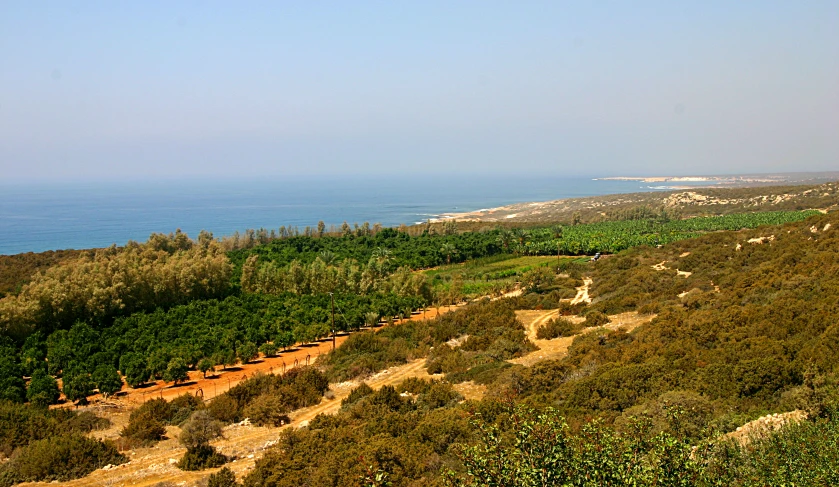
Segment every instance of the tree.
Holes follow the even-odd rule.
[[[514,240],[513,233],[509,230],[505,229],[501,229],[498,236],[498,242],[501,244],[504,251],[508,253],[510,245]]]
[[[456,220],[452,219],[444,221],[443,228],[443,235],[453,235],[457,233],[458,228]]]
[[[441,247],[440,252],[447,257],[447,264],[451,264],[451,257],[458,254],[458,250],[453,244],[446,242]]]
[[[216,473],[210,475],[208,479],[207,487],[236,487],[240,485],[236,481],[235,475],[228,467],[224,467]]]
[[[45,407],[57,403],[60,393],[56,380],[44,370],[39,368],[34,371],[30,381],[29,387],[26,394],[28,399],[31,404]]]
[[[270,357],[275,356],[278,350],[278,346],[271,342],[266,342],[259,347],[259,351],[262,352],[265,357]]]
[[[130,352],[120,357],[120,369],[125,378],[126,383],[131,387],[134,388],[146,382],[151,375],[146,365],[146,361],[140,353]]]
[[[207,376],[207,372],[214,371],[214,365],[213,361],[208,358],[202,358],[197,365],[198,370],[202,372],[204,378],[208,377]]]
[[[326,227],[324,221],[320,220],[317,224],[317,231],[318,237],[323,237],[325,230]]]
[[[293,332],[289,331],[284,331],[277,334],[272,342],[284,350],[292,346],[295,342],[295,338]]]
[[[179,439],[182,444],[187,448],[187,452],[177,465],[184,470],[197,470],[219,466],[226,462],[227,458],[217,452],[209,445],[210,441],[222,435],[222,426],[220,422],[213,419],[207,410],[199,410],[194,412],[183,426]]]
[[[551,227],[551,232],[555,240],[557,240],[557,257],[559,260],[561,249],[561,244],[560,240],[563,236],[564,228],[562,225],[558,224]]]
[[[104,364],[96,367],[92,375],[92,379],[96,388],[106,397],[119,391],[122,387],[123,382],[118,372],[113,366]]]
[[[67,330],[58,330],[50,334],[47,340],[47,355],[48,373],[59,376],[64,368],[68,366],[73,356],[73,349],[68,337],[69,333]]]
[[[63,375],[63,390],[64,394],[69,401],[79,401],[80,404],[86,404],[88,396],[92,395],[95,385],[89,374],[75,364],[70,366],[70,370]]]
[[[225,348],[220,350],[213,355],[213,361],[217,364],[222,366],[222,370],[225,370],[228,366],[236,364],[237,360],[235,351],[231,348]]]
[[[518,252],[523,254],[525,245],[530,237],[530,233],[524,229],[518,228],[514,228],[512,232],[513,239],[517,242],[518,246]]]
[[[189,449],[194,449],[199,447],[208,445],[210,441],[222,435],[222,426],[220,422],[212,418],[208,411],[204,410],[196,410],[182,427],[181,433],[179,439],[184,446]]]
[[[238,354],[239,358],[244,365],[255,359],[258,358],[258,350],[256,345],[252,342],[245,342],[238,347]]]
[[[370,311],[365,314],[365,324],[368,326],[373,327],[377,325],[379,321],[380,317],[379,313],[374,311]]]
[[[211,243],[214,239],[212,232],[209,232],[205,230],[200,230],[198,237],[198,245],[203,248],[209,247]]]
[[[168,382],[172,382],[176,385],[180,382],[188,380],[188,368],[183,359],[179,357],[176,357],[170,360],[163,376],[164,381]]]
[[[336,264],[337,260],[337,255],[333,252],[328,250],[324,250],[317,255],[325,265],[330,266]]]

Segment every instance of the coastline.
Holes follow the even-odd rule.
[[[447,212],[430,219],[433,224],[452,220],[462,222],[556,222],[573,220],[575,214],[581,214],[584,221],[595,221],[614,212],[640,207],[672,209],[684,214],[695,214],[716,213],[732,206],[737,206],[766,211],[785,208],[796,198],[806,207],[819,207],[819,198],[832,194],[833,181],[839,181],[839,172],[829,173],[804,173],[792,175],[705,176],[619,177],[597,178],[593,180],[634,181],[650,183],[683,183],[674,185],[646,186],[652,191],[527,202],[463,212]],[[831,200],[830,205],[836,204]]]

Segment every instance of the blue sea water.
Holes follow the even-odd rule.
[[[83,249],[125,244],[128,240],[145,241],[152,232],[168,233],[180,228],[194,238],[202,228],[220,236],[250,228],[278,229],[281,225],[304,227],[322,220],[328,225],[340,225],[343,221],[379,223],[385,226],[416,223],[443,213],[470,211],[520,202],[656,190],[641,182],[544,177],[437,176],[389,178],[294,178],[253,181],[185,181],[0,185],[0,254],[75,248]]]

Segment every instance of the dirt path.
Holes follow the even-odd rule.
[[[414,377],[429,380],[435,378],[442,378],[442,375],[430,375],[425,368],[425,358],[420,358],[403,365],[392,367],[379,372],[367,379],[350,381],[331,385],[330,389],[333,394],[333,399],[328,400],[324,399],[320,404],[295,411],[291,416],[294,425],[301,427],[307,425],[309,421],[319,414],[333,414],[340,409],[341,401],[348,396],[351,391],[363,382],[375,390],[387,385],[396,386],[407,378]]]
[[[591,304],[591,299],[589,296],[589,290],[593,280],[588,277],[583,277],[583,285],[577,288],[577,295],[571,300],[571,304],[574,305],[581,303]]]
[[[199,472],[183,472],[175,466],[175,462],[183,456],[185,449],[176,441],[181,431],[176,427],[168,427],[167,439],[150,448],[135,449],[127,453],[131,462],[107,470],[99,469],[84,478],[62,484],[73,486],[151,486],[161,482],[172,482],[178,485],[189,485],[218,470],[212,469]],[[319,414],[334,414],[340,409],[341,401],[363,381],[350,381],[330,386],[331,399],[323,398],[319,404],[294,411],[291,415],[292,424],[282,427],[260,427],[247,424],[236,424],[225,427],[223,439],[211,443],[224,455],[236,457],[235,461],[227,465],[240,478],[253,468],[256,460],[262,456],[265,449],[273,445],[282,430],[291,427],[301,427],[306,425]],[[424,358],[381,371],[364,381],[376,390],[386,385],[397,385],[410,376],[424,379],[441,378],[441,374],[434,377],[426,372]],[[114,424],[107,430],[96,432],[95,436],[104,439],[117,439],[120,429],[127,423],[131,408],[125,405],[107,415]],[[45,483],[32,483],[23,485],[48,485]]]
[[[163,482],[171,482],[177,485],[191,485],[213,473],[218,469],[195,472],[183,472],[174,465],[186,453],[176,439],[181,431],[176,427],[168,427],[167,432],[168,439],[151,448],[137,449],[127,453],[130,460],[127,464],[107,469],[100,469],[81,479],[65,483],[71,486],[133,486],[148,487]],[[319,404],[295,411],[291,414],[292,424],[282,427],[259,427],[247,424],[229,425],[224,430],[224,438],[213,442],[222,453],[237,458],[227,465],[240,479],[250,471],[266,449],[274,445],[283,429],[305,426],[319,414],[334,414],[340,409],[341,401],[363,381],[348,381],[330,385],[330,399],[324,398]],[[541,325],[558,314],[557,310],[517,311],[517,316],[523,321],[528,335],[541,349],[511,362],[529,366],[542,360],[556,359],[564,356],[575,337],[568,337],[551,340],[535,340],[535,333]],[[425,368],[425,359],[421,358],[380,372],[364,381],[375,390],[387,385],[397,385],[410,376],[425,379],[442,378],[428,374]],[[128,415],[135,405],[119,397],[116,411],[107,413],[113,424],[111,428],[95,433],[96,437],[115,439],[128,420]],[[650,320],[653,316],[641,316],[634,312],[612,316],[612,323],[600,328],[587,328],[583,334],[603,328],[614,329],[621,327],[632,329]],[[456,385],[455,389],[468,399],[481,399],[486,387],[468,382]],[[241,376],[245,370],[252,371],[266,369],[263,364],[260,369],[248,368],[235,372]],[[436,317],[436,309],[425,313],[428,318]],[[182,394],[185,388],[169,388],[178,390],[171,395]],[[331,349],[331,342],[321,345]],[[410,319],[423,319],[421,314]],[[46,485],[44,482],[26,485]],[[442,313],[455,308],[447,307]],[[264,361],[270,364],[275,361]],[[311,347],[306,352],[311,353]]]
[[[304,366],[308,363],[313,364],[319,356],[329,353],[333,347],[331,339],[325,339],[314,343],[299,346],[274,357],[263,357],[256,361],[246,364],[240,364],[225,370],[218,370],[205,378],[200,371],[189,371],[189,380],[176,386],[162,381],[157,381],[144,387],[133,389],[124,385],[122,391],[115,397],[109,398],[109,402],[115,403],[121,406],[139,405],[150,399],[159,398],[170,400],[177,396],[187,393],[194,395],[203,395],[206,400],[218,396],[245,379],[251,377],[258,372],[267,373],[281,373],[297,366]],[[335,346],[339,346],[348,338],[349,334],[341,334],[336,337]],[[90,402],[95,403],[101,400],[101,396],[97,395],[89,397]]]
[[[753,439],[765,437],[774,432],[790,424],[799,422],[807,418],[807,412],[800,410],[795,410],[790,412],[770,414],[747,423],[739,427],[734,431],[723,435],[723,438],[733,439],[743,446],[748,445]]]
[[[531,366],[539,361],[560,359],[566,356],[569,348],[578,335],[547,340],[536,339],[536,331],[549,320],[558,316],[558,310],[540,311],[524,311],[516,311],[516,315],[524,324],[528,338],[537,345],[540,349],[525,356],[509,360],[512,363],[527,366]],[[642,324],[651,321],[656,315],[640,315],[636,312],[628,312],[610,316],[611,323],[601,327],[584,328],[580,334],[588,333],[603,329],[614,330],[621,328],[630,331]],[[580,317],[565,317],[578,323],[584,320]]]
[[[134,389],[124,385],[121,392],[107,400],[107,405],[121,407],[137,406],[150,399],[159,398],[170,400],[182,394],[203,395],[204,399],[210,399],[222,394],[242,381],[259,372],[269,374],[280,373],[300,365],[313,364],[322,355],[328,354],[333,348],[332,339],[328,338],[313,343],[301,345],[281,353],[275,357],[262,357],[258,360],[247,364],[239,364],[224,370],[218,370],[204,379],[202,372],[190,371],[188,380],[176,386],[162,381],[157,381],[143,387]],[[416,313],[405,319],[395,321],[395,324],[407,321],[415,321],[434,318],[463,306],[463,304],[452,306],[442,306],[438,308],[430,308]],[[348,339],[350,333],[341,333],[336,336],[335,347],[339,346]],[[103,398],[99,395],[89,396],[89,401],[94,404],[101,402]]]

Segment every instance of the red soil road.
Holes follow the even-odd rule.
[[[330,337],[314,343],[302,345],[281,353],[275,357],[263,357],[253,362],[210,373],[206,379],[200,371],[189,371],[189,380],[176,386],[162,381],[157,381],[140,388],[130,388],[125,385],[116,397],[109,398],[109,401],[114,401],[126,406],[140,404],[150,399],[157,398],[171,399],[182,394],[201,395],[207,400],[223,393],[243,380],[252,376],[258,372],[265,373],[279,373],[299,365],[313,364],[322,355],[328,354],[334,348]],[[457,308],[459,306],[445,306],[438,308],[431,308],[423,312],[417,313],[402,321],[430,319]],[[339,346],[350,336],[347,332],[335,337],[335,347]],[[88,398],[93,403],[103,400],[99,394]]]

